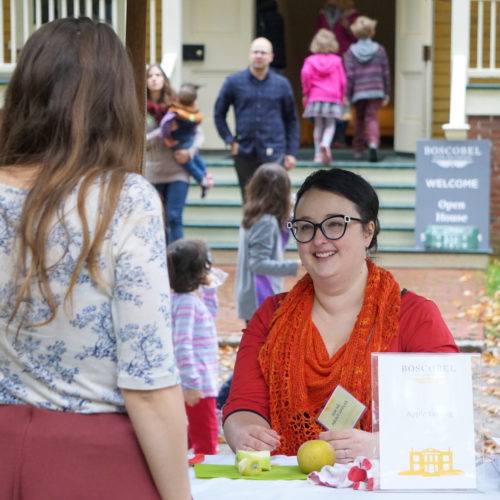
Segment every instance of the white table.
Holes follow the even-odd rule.
[[[369,500],[487,500],[500,499],[500,476],[489,462],[478,469],[478,482],[480,491],[474,492],[429,492],[415,492],[409,493],[373,491],[375,492],[357,491],[347,488],[337,489],[321,486],[316,486],[304,480],[300,481],[289,481],[235,480],[223,478],[205,479],[199,479],[194,476],[194,470],[190,468],[190,477],[192,493],[194,500],[329,500],[333,499],[340,500],[348,499]],[[226,465],[235,463],[233,454],[207,456],[204,463]],[[276,456],[271,460],[281,465],[297,465],[295,457]]]

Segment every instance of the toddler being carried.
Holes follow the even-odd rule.
[[[178,92],[176,100],[170,105],[166,113],[160,122],[160,134],[166,145],[175,151],[180,150],[187,150],[192,146],[197,127],[202,120],[203,116],[196,107],[197,91],[198,87],[192,84],[183,84]],[[207,171],[206,166],[201,156],[197,153],[193,157],[181,164],[196,181],[201,186],[201,198],[205,197],[207,192],[213,184],[212,176]]]

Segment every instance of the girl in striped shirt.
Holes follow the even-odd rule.
[[[168,245],[168,268],[172,292],[172,326],[174,350],[181,378],[188,422],[188,445],[195,453],[216,454],[218,439],[218,420],[216,408],[216,401],[218,377],[218,345],[215,321],[218,305],[216,285],[210,276],[211,264],[208,248],[202,240],[180,239]]]

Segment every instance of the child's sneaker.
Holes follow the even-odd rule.
[[[322,158],[320,154],[315,154],[314,157],[313,162],[316,163],[322,163]]]
[[[201,198],[204,198],[211,187],[213,186],[214,182],[212,174],[208,172],[206,172],[203,180],[201,184],[200,183],[201,191]]]

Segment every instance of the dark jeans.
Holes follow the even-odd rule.
[[[205,177],[206,169],[206,164],[198,153],[197,153],[185,163],[180,165],[200,184],[202,183]],[[189,140],[184,140],[173,146],[172,149],[173,151],[184,150],[189,150],[192,146],[194,137],[192,133],[186,138]]]
[[[199,154],[195,154],[192,159],[189,160],[185,163],[180,165],[197,181],[198,185],[202,183],[205,177],[206,169],[206,165]]]
[[[252,155],[238,154],[233,156],[234,165],[236,170],[237,175],[243,201],[245,197],[244,191],[246,185],[257,169],[261,163],[257,161],[256,157]]]
[[[243,202],[245,199],[244,190],[246,185],[257,169],[263,162],[259,162],[255,156],[251,155],[238,153],[238,154],[233,156],[234,165],[235,167],[242,196]],[[273,161],[281,164],[283,163],[283,158],[279,159]]]
[[[219,390],[216,400],[216,405],[217,409],[221,410],[226,403],[229,395],[232,383],[233,377],[233,373],[222,385]],[[249,320],[245,320],[246,325],[248,326]]]
[[[225,405],[228,398],[232,382],[232,380],[233,376],[231,375],[222,385],[218,393],[216,400],[216,405],[217,409],[222,409],[224,405]]]
[[[176,181],[169,183],[164,183],[156,184],[155,186],[163,200],[166,214],[167,228],[167,242],[171,243],[183,237],[183,222],[182,218],[189,185],[183,181]]]

